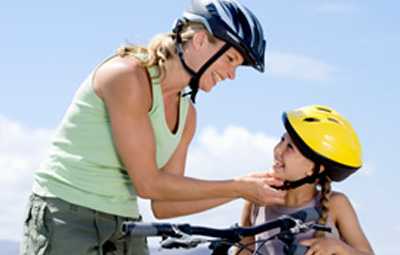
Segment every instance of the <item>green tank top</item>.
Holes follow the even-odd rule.
[[[35,173],[34,178],[33,192],[41,196],[50,197],[58,197],[71,203],[116,215],[135,218],[139,216],[136,193],[128,174],[115,148],[112,137],[110,119],[104,103],[97,95],[93,89],[92,82],[97,67],[80,86],[55,135],[49,149],[48,156]],[[170,131],[165,120],[163,98],[159,78],[157,78],[158,69],[154,66],[147,69],[150,77],[153,95],[153,104],[149,114],[155,137],[156,145],[156,161],[158,168],[162,168],[172,156],[180,140],[185,125],[189,102],[188,98],[180,97],[179,125],[175,134]],[[136,55],[141,58],[146,55]]]

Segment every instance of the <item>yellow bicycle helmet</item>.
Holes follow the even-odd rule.
[[[355,131],[347,120],[337,112],[328,107],[319,105],[311,105],[283,113],[282,118],[285,128],[295,144],[304,156],[317,163],[325,166],[325,173],[332,181],[342,181],[362,166],[361,147],[359,140]]]

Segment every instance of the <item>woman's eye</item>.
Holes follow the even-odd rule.
[[[234,62],[234,58],[233,57],[228,55],[227,57],[229,62]]]

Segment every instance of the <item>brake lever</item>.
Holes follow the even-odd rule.
[[[311,228],[316,230],[318,231],[322,231],[331,233],[332,232],[332,228],[325,225],[319,224],[314,224],[316,223],[310,225]]]
[[[161,247],[165,249],[182,248],[188,249],[197,247],[200,244],[208,242],[209,241],[204,239],[198,238],[186,238],[180,237],[182,238],[176,238],[170,237],[161,241]]]
[[[197,247],[199,244],[207,242],[207,240],[200,238],[196,238],[180,230],[179,229],[178,227],[174,226],[173,225],[173,229],[176,235],[172,237],[168,237],[164,239],[160,242],[161,246],[161,248],[168,249],[179,248],[183,248],[188,249]]]

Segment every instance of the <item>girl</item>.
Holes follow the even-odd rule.
[[[331,181],[342,181],[362,166],[361,154],[361,147],[357,136],[350,123],[337,112],[328,107],[314,105],[301,108],[284,113],[282,117],[286,132],[274,149],[274,162],[272,170],[269,174],[273,177],[285,180],[284,185],[278,188],[287,190],[284,205],[266,206],[258,206],[250,202],[246,203],[242,213],[241,224],[245,226],[256,225],[283,215],[292,213],[303,208],[312,207],[319,207],[322,213],[318,223],[326,224],[332,228],[332,233],[310,231],[297,236],[297,241],[302,240],[299,244],[310,247],[305,255],[328,254],[343,254],[362,255],[373,254],[372,249],[362,230],[357,218],[356,213],[347,197],[342,193],[331,191]],[[251,247],[251,250],[257,249],[262,254],[284,254],[284,246],[282,242],[274,239],[261,247],[257,245]],[[271,233],[264,233],[254,237],[244,238],[241,243],[250,244],[256,240],[268,238]],[[240,255],[248,253],[244,251]]]

